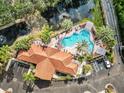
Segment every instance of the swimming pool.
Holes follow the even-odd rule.
[[[92,41],[90,39],[90,33],[87,29],[83,29],[78,33],[74,32],[72,35],[68,37],[64,37],[61,41],[62,42],[60,42],[63,47],[71,47],[75,45],[76,43],[80,43],[84,40],[87,42],[88,46],[88,52],[91,53],[93,51],[94,45]]]

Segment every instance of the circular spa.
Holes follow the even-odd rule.
[[[77,43],[81,43],[82,41],[86,41],[88,45],[88,52],[91,53],[93,52],[94,45],[95,44],[91,41],[90,36],[91,35],[88,29],[83,29],[81,30],[79,31],[81,32],[75,32],[70,36],[67,37],[67,36],[62,39],[61,42],[62,47],[66,48],[67,47],[72,47]]]

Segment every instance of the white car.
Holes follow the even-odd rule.
[[[107,60],[105,62],[106,68],[110,68],[111,67],[111,63]]]

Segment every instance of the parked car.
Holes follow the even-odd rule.
[[[104,61],[105,63],[106,68],[110,68],[111,67],[111,63],[107,60]]]

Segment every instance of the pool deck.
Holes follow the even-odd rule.
[[[81,25],[83,24],[78,25],[77,25],[73,27],[72,28],[71,30],[66,33],[66,32],[63,33],[58,35],[56,38],[52,38],[50,44],[48,46],[62,50],[62,51],[70,53],[75,55],[77,50],[77,48],[76,50],[77,45],[76,43],[73,47],[68,47],[66,48],[62,47],[60,43],[63,38],[66,37],[70,37],[70,36],[74,34],[72,33],[76,33],[79,34],[81,30],[86,29],[84,28],[88,29],[88,30],[90,34],[90,41],[94,44],[95,44],[94,40],[94,36],[92,32],[92,28],[95,28],[94,24],[90,22],[86,22],[85,24],[84,22],[83,25],[89,23],[87,24],[91,23],[89,28],[84,26],[83,28],[80,28],[80,25]],[[95,49],[95,46],[94,47]]]

